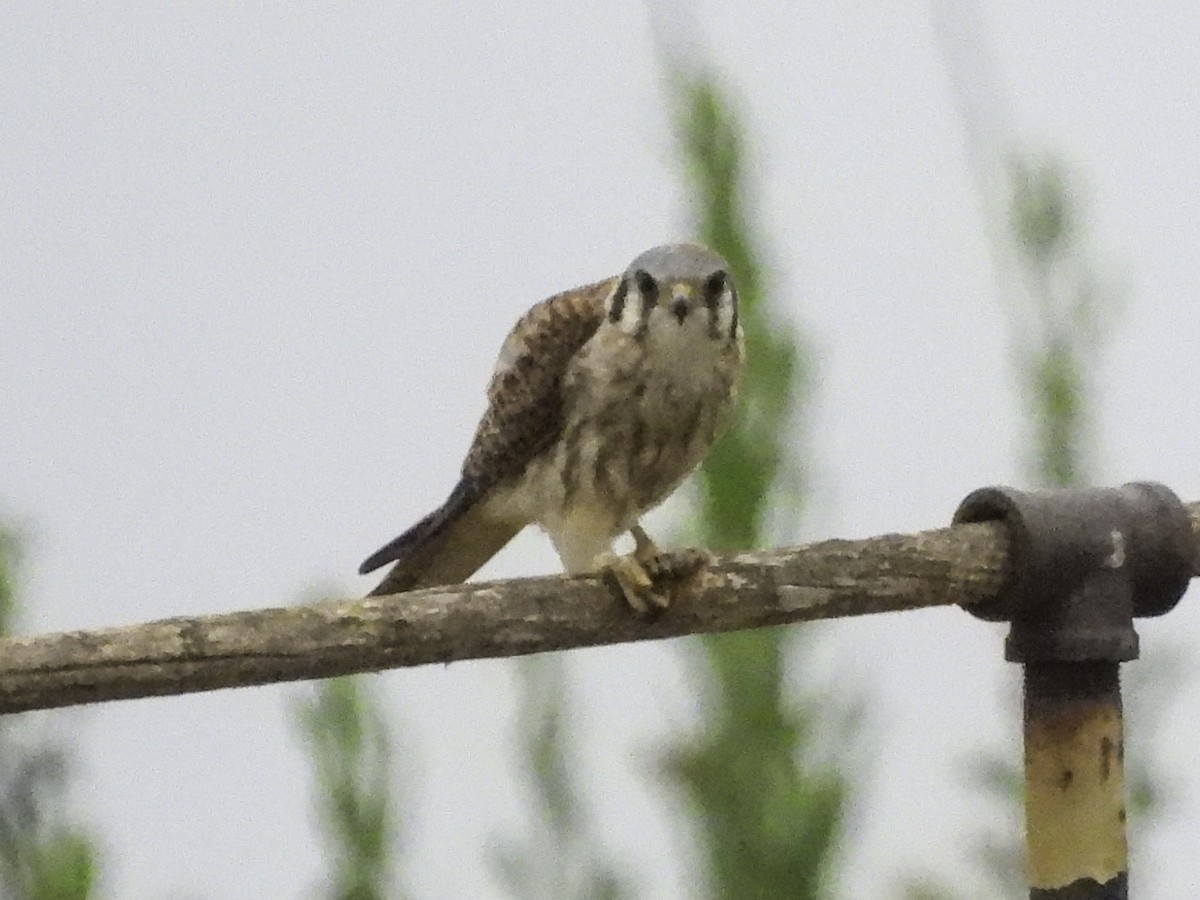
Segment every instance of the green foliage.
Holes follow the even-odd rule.
[[[1010,212],[1012,234],[1025,259],[1034,267],[1048,268],[1069,249],[1076,234],[1076,217],[1064,169],[1055,161],[1031,161],[1018,157],[1012,160],[1010,173],[1012,198]]]
[[[42,841],[35,849],[36,856],[30,868],[32,877],[29,893],[30,900],[80,900],[91,896],[97,877],[94,861],[94,851],[90,839],[80,832],[67,830]]]
[[[822,896],[841,831],[849,784],[840,771],[814,763],[815,749],[831,739],[830,717],[837,704],[790,702],[784,693],[785,633],[779,628],[700,638],[713,687],[705,729],[695,741],[677,748],[666,757],[669,769],[685,788],[697,811],[708,861],[711,893],[718,898],[805,898]],[[742,128],[718,82],[707,73],[670,72],[678,140],[692,186],[698,236],[728,259],[737,281],[741,317],[749,348],[740,406],[729,429],[708,456],[699,476],[699,528],[706,546],[723,550],[753,548],[764,539],[764,521],[773,499],[785,490],[796,495],[788,513],[798,514],[801,477],[786,442],[808,390],[799,344],[766,305],[763,266],[744,210]]]
[[[1049,485],[1067,487],[1084,482],[1085,463],[1082,458],[1086,436],[1085,374],[1076,355],[1065,345],[1057,342],[1031,357],[1027,378],[1035,432],[1035,467],[1039,480]]]
[[[676,74],[675,117],[680,148],[692,186],[697,236],[724,256],[735,274],[739,297],[739,313],[749,349],[740,400],[729,429],[711,450],[701,470],[700,514],[706,544],[714,549],[745,549],[758,545],[763,523],[773,492],[790,478],[789,488],[799,487],[798,460],[786,454],[788,432],[807,389],[807,374],[800,365],[800,346],[796,336],[765,308],[763,266],[749,227],[743,202],[742,169],[742,127],[714,79],[702,76],[687,80]]]
[[[16,576],[21,560],[21,541],[17,531],[0,523],[0,634],[6,635],[12,632],[17,609],[16,590]]]
[[[7,723],[0,732],[0,760],[5,768],[0,787],[0,895],[15,900],[85,900],[92,895],[97,875],[95,850],[89,836],[80,828],[69,824],[63,802],[67,775],[66,756],[62,748],[46,742],[34,747],[24,747]]]
[[[552,897],[558,900],[617,900],[630,895],[615,871],[605,862],[596,859],[595,842],[587,827],[583,803],[575,789],[572,760],[566,750],[566,715],[565,661],[560,655],[545,654],[520,661],[517,666],[522,681],[518,733],[522,735],[523,756],[529,767],[529,782],[533,792],[532,814],[533,830],[527,840],[512,842],[497,849],[493,857],[494,867],[511,896],[537,900]]]
[[[311,696],[297,703],[296,720],[306,739],[313,763],[318,819],[328,845],[328,884],[321,893],[332,900],[381,900],[401,896],[394,890],[392,858],[396,848],[396,829],[391,771],[392,743],[386,722],[363,676],[333,678],[317,684]]]
[[[1021,387],[1034,431],[1033,473],[1035,481],[1052,486],[1074,486],[1088,482],[1087,464],[1091,419],[1090,377],[1113,305],[1112,298],[1101,291],[1080,244],[1083,231],[1065,166],[1054,160],[1028,160],[1017,156],[1009,164],[1010,198],[1008,213],[1010,233],[1028,304],[1013,296],[1003,297],[1015,320],[1014,341]]]
[[[93,893],[97,877],[97,853],[91,838],[82,828],[70,824],[63,804],[67,778],[67,754],[61,746],[47,740],[32,743],[22,742],[20,720],[0,721],[0,893],[11,900],[87,900]],[[16,574],[20,558],[20,537],[13,529],[0,525],[0,634],[10,633],[18,612]]]
[[[783,682],[781,632],[772,630],[767,637],[752,631],[704,640],[719,694],[709,703],[714,716],[698,742],[679,749],[669,758],[674,775],[686,786],[698,808],[705,835],[714,894],[722,898],[753,897],[821,897],[840,830],[848,786],[841,774],[831,769],[805,766],[802,751],[816,739],[817,716],[815,708],[797,710],[780,695]]]

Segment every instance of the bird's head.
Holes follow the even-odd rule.
[[[657,246],[637,256],[621,277],[608,299],[606,309],[608,323],[635,338],[682,348],[710,345],[722,348],[740,338],[736,290],[727,262],[719,255],[700,244],[684,243]]]

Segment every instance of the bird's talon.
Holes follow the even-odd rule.
[[[618,555],[611,552],[606,552],[597,557],[595,563],[596,570],[611,576],[617,583],[626,601],[634,611],[642,615],[649,615],[656,611],[661,611],[669,606],[670,598],[656,590],[653,578],[642,561],[634,555]]]

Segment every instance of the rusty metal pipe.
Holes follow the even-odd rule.
[[[1024,667],[1025,801],[1027,833],[1027,872],[1030,897],[1039,900],[1125,900],[1128,895],[1128,859],[1125,826],[1125,788],[1121,694],[1117,662],[1029,662]]]

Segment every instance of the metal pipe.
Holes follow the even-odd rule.
[[[1177,497],[1162,485],[1141,482],[1116,489],[1093,488],[1028,492],[993,487],[974,492],[958,507],[955,522],[1003,521],[1011,544],[1005,583],[994,602],[970,610],[981,618],[1012,623],[1005,647],[1006,658],[1024,666],[1024,713],[1027,876],[1030,900],[1128,900],[1128,880],[1123,735],[1119,664],[1139,657],[1134,617],[1160,615],[1175,607],[1192,575],[1197,553],[1187,514]]]
[[[1024,665],[1025,792],[1028,895],[1036,900],[1125,900],[1128,896],[1128,859],[1125,828],[1125,792],[1122,711],[1118,664],[1111,662],[1033,662]]]

